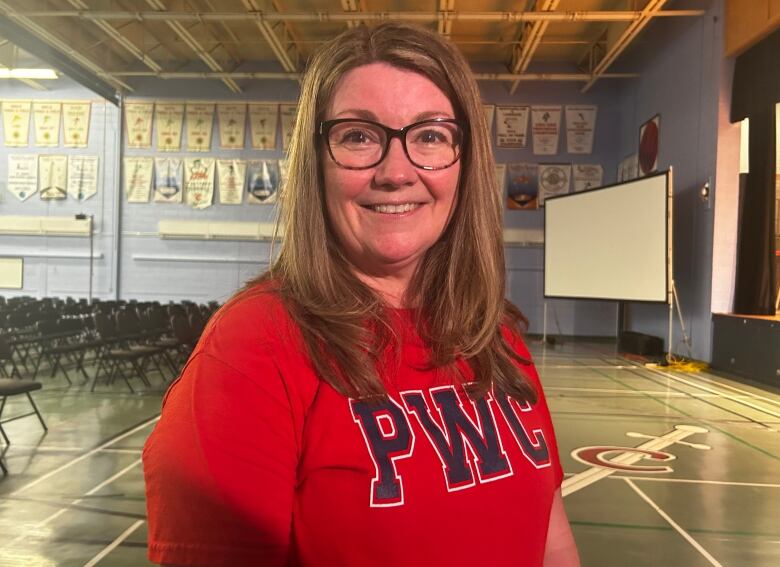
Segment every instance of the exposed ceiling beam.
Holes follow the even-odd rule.
[[[18,47],[9,42],[8,40],[0,39],[0,68],[7,69],[11,69],[19,66],[18,55]],[[14,80],[19,81],[36,90],[43,91],[49,90],[42,84],[32,79],[25,79],[15,78]],[[27,67],[30,65],[22,65]]]
[[[641,17],[631,22],[622,33],[608,48],[600,59],[592,61],[595,65],[592,69],[592,78],[582,87],[581,92],[586,92],[594,85],[597,80],[603,76],[606,70],[650,21],[660,13],[667,0],[649,0],[645,7],[641,11]]]
[[[276,20],[276,25],[271,25],[271,20],[263,18],[264,19],[254,19],[259,30],[285,71],[291,73],[297,71],[300,58],[298,50],[294,45],[289,44],[285,45],[286,39],[290,37],[290,31],[285,23],[283,19]],[[243,13],[245,19],[260,10],[257,0],[242,0],[243,5],[247,8],[247,12]],[[278,12],[272,15],[282,16],[288,14]],[[281,31],[282,37],[277,33]]]
[[[448,17],[450,13],[455,12],[455,0],[439,0],[439,13],[441,17],[438,21],[438,33],[448,38],[452,32],[452,20]]]
[[[157,72],[162,71],[162,67],[155,61],[138,48],[135,44],[122,34],[113,26],[103,19],[92,19],[93,23],[132,55],[139,60],[150,69]],[[81,0],[68,0],[68,2],[76,8],[85,10],[89,10],[88,4]]]
[[[0,0],[0,10],[5,14],[0,16],[0,34],[27,52],[50,65],[93,92],[115,104],[119,101],[119,90],[133,91],[131,87],[118,78],[107,76],[103,68],[71,47],[67,43],[51,33],[43,26],[19,14],[5,0]]]
[[[224,72],[220,64],[206,51],[203,48],[194,36],[176,19],[165,19],[166,23],[203,62],[214,72]],[[147,0],[147,4],[156,10],[153,14],[158,14],[167,15],[166,8],[164,4],[159,0]],[[241,89],[235,81],[231,78],[223,78],[222,80],[231,91],[235,93],[240,93]],[[207,12],[204,14],[213,14]]]
[[[520,36],[521,44],[514,48],[512,54],[512,61],[510,67],[511,73],[522,73],[527,69],[540,42],[550,22],[547,20],[521,23],[522,31]],[[560,0],[539,0],[534,7],[539,11],[547,12],[551,12],[555,10],[560,2]],[[520,82],[515,80],[510,87],[510,94],[514,94]]]
[[[363,12],[365,8],[365,3],[361,0],[341,0],[341,5],[344,12],[349,13]],[[362,23],[360,20],[350,20],[352,19],[346,21],[347,27],[350,28],[358,26]]]
[[[243,20],[251,19],[268,22],[344,22],[354,19],[354,15],[349,13],[321,11],[313,12],[264,12],[259,10],[206,12],[184,11],[107,11],[52,10],[20,12],[21,16],[38,18],[61,17],[84,19],[169,20],[174,21]],[[562,11],[552,12],[530,11],[480,12],[449,12],[445,15],[437,11],[430,12],[420,11],[407,12],[399,11],[367,11],[361,13],[361,19],[374,21],[397,20],[424,22],[437,22],[445,18],[454,21],[476,21],[509,23],[526,21],[573,22],[633,22],[644,18],[644,10],[634,11]],[[694,17],[703,15],[705,10],[668,10],[655,13],[653,17]],[[159,0],[146,0],[150,2]]]
[[[107,74],[118,77],[154,77],[162,79],[222,79],[226,78],[247,79],[298,80],[301,78],[301,73],[293,72],[261,72],[243,71],[221,72],[165,72],[157,73],[146,71],[115,71]],[[591,78],[590,73],[526,73],[522,74],[502,73],[474,73],[475,79],[483,81],[550,81],[573,82],[588,82]],[[635,78],[640,75],[633,73],[612,73],[602,75],[602,78]]]

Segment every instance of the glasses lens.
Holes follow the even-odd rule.
[[[372,124],[359,121],[335,123],[331,128],[328,137],[329,147],[336,162],[346,167],[369,167],[377,163],[381,158],[386,142],[386,133],[380,128]]]
[[[463,134],[460,126],[454,123],[430,121],[421,123],[407,132],[406,137],[406,145],[411,161],[419,167],[441,168],[451,165],[459,158],[462,146]]]

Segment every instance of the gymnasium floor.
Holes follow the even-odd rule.
[[[713,565],[752,567],[780,565],[780,391],[731,381],[705,373],[687,374],[644,368],[616,356],[612,344],[570,341],[551,350],[531,341],[530,345],[543,381],[557,431],[566,477],[564,484],[565,501],[584,566],[641,566],[690,567]],[[145,566],[144,495],[140,451],[159,414],[163,382],[152,375],[157,391],[132,396],[120,382],[92,393],[80,386],[65,387],[63,377],[44,378],[44,389],[34,394],[50,428],[45,437],[34,415],[4,425],[13,444],[4,452],[10,475],[0,481],[0,566]],[[28,411],[26,398],[10,398],[6,416]],[[641,471],[638,467],[671,468],[665,472]],[[589,464],[599,459],[610,461],[605,468]],[[578,449],[579,461],[570,455]]]

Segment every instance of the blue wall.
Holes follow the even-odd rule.
[[[636,153],[639,125],[660,113],[659,171],[673,167],[674,185],[673,247],[674,251],[673,273],[680,300],[684,324],[692,340],[694,359],[710,360],[712,325],[710,313],[714,210],[713,201],[717,194],[716,163],[718,136],[718,108],[722,75],[728,68],[723,59],[723,0],[689,0],[675,3],[675,9],[706,9],[706,15],[694,18],[665,18],[649,27],[617,67],[641,73],[639,78],[622,84],[617,93],[616,104],[620,110],[619,156]],[[668,336],[668,309],[666,305],[631,303],[628,309],[628,328],[660,337]],[[680,324],[675,314],[673,352],[688,354],[681,342]],[[711,185],[712,197],[706,203],[699,198],[699,190],[708,180]]]

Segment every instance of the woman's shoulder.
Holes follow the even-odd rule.
[[[272,282],[263,282],[251,286],[239,292],[214,313],[204,330],[196,350],[223,359],[233,359],[247,351],[274,350],[295,340],[296,329],[289,315],[276,285]]]

